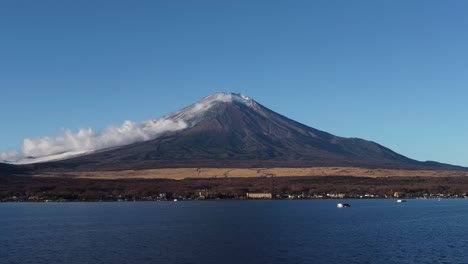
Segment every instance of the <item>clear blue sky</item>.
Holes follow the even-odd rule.
[[[468,7],[468,1],[397,0],[393,1],[335,1],[331,0],[317,1],[202,1],[138,1],[0,0],[0,103],[1,109],[0,152],[20,148],[23,139],[58,135],[61,128],[77,129],[87,127],[99,130],[109,125],[119,125],[125,120],[141,121],[166,114],[196,101],[215,91],[239,92],[286,116],[313,127],[344,137],[359,137],[375,141],[409,157],[420,160],[431,160],[468,166]]]

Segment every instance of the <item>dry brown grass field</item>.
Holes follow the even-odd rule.
[[[55,178],[60,177],[90,179],[133,179],[137,178],[142,179],[168,179],[181,180],[189,178],[234,178],[257,177],[275,177],[326,176],[348,176],[378,178],[381,177],[414,177],[418,176],[423,177],[445,177],[468,176],[468,172],[464,171],[425,170],[405,170],[383,169],[370,169],[351,167],[315,167],[311,168],[251,168],[247,169],[243,168],[185,168],[163,169],[137,170],[111,171],[89,172],[57,173],[50,173],[35,175],[38,177],[51,177]]]

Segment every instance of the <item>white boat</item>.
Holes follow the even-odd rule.
[[[338,203],[337,206],[337,208],[340,208],[351,207],[351,205],[346,203]]]
[[[399,199],[395,201],[398,203],[406,202],[407,201],[403,199]]]

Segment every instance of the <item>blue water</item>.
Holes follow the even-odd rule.
[[[399,204],[391,200],[347,200],[353,207],[340,209],[336,208],[337,201],[326,200],[282,201],[235,201],[92,203],[10,203],[0,204],[0,263],[210,263],[412,263],[468,263],[468,200],[412,200]]]

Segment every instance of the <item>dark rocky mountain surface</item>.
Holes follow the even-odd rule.
[[[434,162],[421,162],[406,157],[376,143],[362,139],[338,137],[302,124],[278,114],[247,97],[237,94],[218,93],[207,97],[195,104],[165,117],[169,120],[186,122],[187,126],[183,129],[164,133],[155,139],[100,151],[65,160],[27,165],[27,168],[36,171],[89,171],[112,170],[133,170],[163,168],[198,167],[230,167],[234,168],[257,167],[284,167],[347,166],[373,168],[412,169],[463,169],[465,168]]]
[[[8,174],[22,174],[28,172],[32,169],[34,169],[34,166],[28,165],[19,166],[21,165],[15,165],[4,163],[0,163],[0,176]]]

